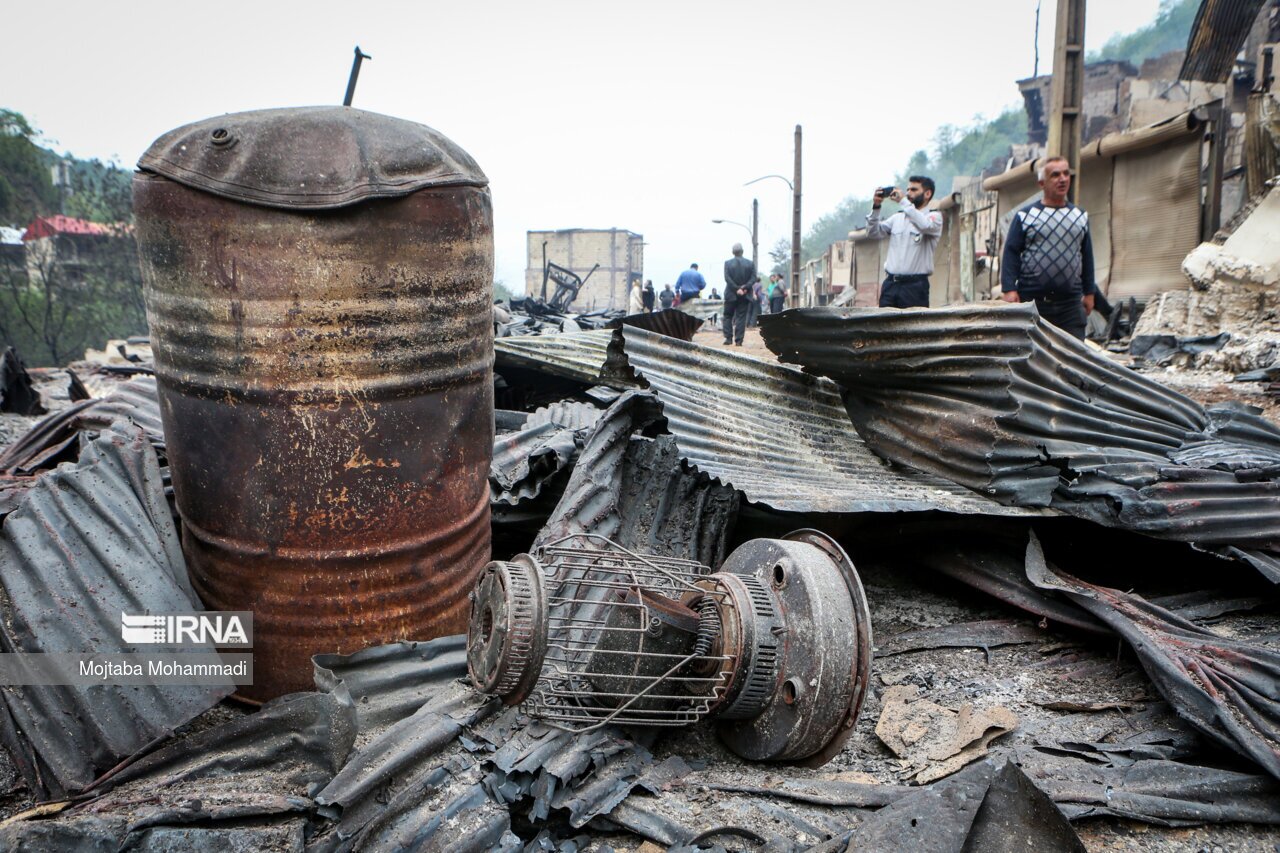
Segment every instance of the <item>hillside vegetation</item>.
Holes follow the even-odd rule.
[[[1025,111],[1019,107],[1009,109],[990,120],[980,119],[968,127],[942,126],[935,133],[929,148],[915,151],[897,177],[898,186],[904,186],[908,175],[918,174],[933,177],[940,194],[948,192],[956,175],[978,175],[996,159],[1007,156],[1011,145],[1026,143],[1027,125]],[[1114,37],[1088,56],[1089,61],[1107,59],[1129,61],[1136,66],[1146,59],[1185,47],[1199,4],[1198,0],[1163,0],[1154,20],[1132,33]],[[846,238],[849,231],[862,227],[872,204],[869,196],[849,195],[835,208],[814,221],[802,241],[802,259],[807,261],[822,254],[832,243]],[[775,262],[773,271],[785,274],[789,271],[789,242],[774,248],[770,253]]]

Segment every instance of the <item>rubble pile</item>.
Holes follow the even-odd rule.
[[[1274,474],[1280,463],[1280,430],[1240,407],[1206,408],[1046,328],[1028,306],[910,312],[808,309],[764,319],[766,342],[795,367],[691,342],[698,322],[680,311],[611,319],[612,329],[512,335],[496,341],[496,430],[489,478],[495,560],[578,536],[606,537],[629,551],[718,569],[743,542],[809,526],[839,539],[863,577],[877,642],[865,707],[842,752],[818,769],[745,764],[703,727],[663,730],[618,725],[568,732],[470,686],[463,637],[397,643],[313,659],[315,691],[290,694],[253,710],[219,701],[233,688],[5,688],[0,732],[33,808],[0,825],[6,850],[189,846],[229,849],[633,849],[642,839],[679,850],[782,849],[1079,849],[1112,816],[1168,828],[1237,822],[1280,825],[1280,665],[1276,658]],[[113,634],[121,608],[160,611],[195,602],[176,537],[154,379],[143,376],[53,413],[0,454],[0,642],[8,649],[71,649],[84,634]]]
[[[1168,291],[1151,298],[1134,331],[1135,346],[1145,339],[1207,340],[1224,334],[1229,337],[1218,346],[1188,352],[1191,356],[1183,366],[1234,373],[1244,373],[1270,366],[1280,358],[1280,249],[1274,236],[1280,228],[1280,194],[1272,187],[1222,242],[1205,242],[1188,254],[1181,267],[1191,287]]]

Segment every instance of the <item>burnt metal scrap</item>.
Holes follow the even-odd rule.
[[[314,795],[331,780],[347,759],[354,734],[354,708],[325,693],[290,695],[252,715],[241,717],[163,746],[96,785],[86,798],[51,810],[57,817],[41,819],[38,813],[0,826],[0,846],[7,850],[75,851],[94,850],[300,850],[313,829]]]
[[[838,753],[856,721],[870,677],[871,625],[862,585],[848,557],[832,539],[812,530],[795,532],[781,539],[753,539],[732,552],[718,573],[693,561],[635,553],[597,535],[576,535],[542,545],[536,552],[489,564],[474,593],[468,639],[468,666],[473,684],[556,728],[586,732],[611,724],[669,728],[715,717],[722,740],[745,759],[822,764]]]
[[[44,418],[0,454],[0,474],[28,476],[56,467],[59,463],[77,460],[81,444],[119,420],[129,420],[141,428],[154,448],[163,455],[165,445],[155,381],[149,377],[140,377],[121,384],[104,397],[79,401]]]
[[[849,423],[834,383],[807,375],[795,369],[724,350],[674,340],[626,326],[621,331],[626,366],[656,395],[683,458],[700,471],[742,491],[748,500],[783,510],[806,512],[888,512],[938,510],[964,514],[1031,515],[1032,511],[1004,507],[944,479],[888,465],[876,456]]]
[[[702,327],[703,322],[684,311],[676,309],[664,309],[658,311],[635,314],[631,314],[610,322],[608,328],[616,329],[626,325],[685,341],[691,341],[696,333]]]
[[[0,609],[0,647],[6,652],[68,653],[133,651],[120,640],[121,613],[182,612],[201,609],[188,580],[175,528],[164,498],[157,459],[142,430],[131,424],[115,424],[82,450],[79,462],[45,474],[25,494],[0,527]],[[101,774],[209,708],[233,690],[232,684],[136,687],[106,684],[85,687],[32,685],[1,690],[0,736],[30,789],[46,797],[61,797],[82,790]]]
[[[1264,573],[1268,554],[1280,549],[1280,430],[1244,407],[1220,406],[1209,409],[1109,360],[1039,319],[1032,305],[974,306],[918,311],[804,309],[762,319],[765,341],[783,360],[802,364],[807,371],[837,379],[844,387],[844,404],[860,435],[878,455],[902,465],[936,474],[1010,505],[1056,508],[1098,523],[1210,547],[1232,547],[1260,553]]]
[[[32,380],[14,347],[6,347],[0,357],[0,412],[24,415],[42,415],[46,410],[41,401],[39,393],[33,386]]]
[[[740,505],[738,492],[683,467],[672,437],[664,434],[652,438],[644,434],[660,418],[652,395],[632,390],[619,397],[601,417],[589,435],[560,500],[535,538],[534,546],[575,534],[599,534],[633,550],[695,561],[710,566],[720,566],[728,552],[729,535]]]
[[[1201,0],[1188,40],[1182,66],[1176,79],[1219,83],[1227,81],[1242,46],[1265,0]]]
[[[1128,640],[1155,685],[1180,716],[1209,737],[1257,763],[1274,776],[1280,777],[1280,652],[1263,645],[1214,633],[1136,595],[1089,583],[1056,570],[1046,562],[1038,541],[1033,536],[1027,548],[1027,576],[1039,588],[1059,591]]]

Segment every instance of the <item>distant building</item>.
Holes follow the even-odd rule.
[[[25,245],[25,262],[28,275],[32,282],[41,281],[46,272],[56,264],[63,281],[70,283],[82,279],[86,271],[101,264],[111,241],[126,235],[126,229],[120,227],[91,222],[62,215],[38,217],[27,227],[22,239]]]
[[[0,262],[13,265],[22,268],[25,264],[25,247],[22,239],[23,229],[0,226]]]
[[[587,281],[572,306],[579,311],[622,309],[627,307],[628,289],[631,283],[642,280],[643,270],[643,236],[623,229],[571,229],[527,232],[526,293],[531,296],[542,296],[544,245],[546,260],[570,270]],[[555,283],[549,283],[547,297],[554,293]]]

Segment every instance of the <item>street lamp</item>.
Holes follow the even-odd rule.
[[[753,199],[753,225],[749,226],[733,220],[721,219],[716,219],[710,220],[715,224],[731,224],[743,228],[750,234],[752,249],[752,262],[758,274],[758,240],[757,236],[758,224],[758,201]]]
[[[793,197],[792,258],[791,263],[792,300],[799,300],[799,286],[801,239],[800,233],[801,225],[801,156],[802,130],[800,125],[796,125],[794,140],[794,181],[777,174],[766,175],[748,182],[744,186],[752,184],[765,179],[774,178],[784,181],[792,191]]]

